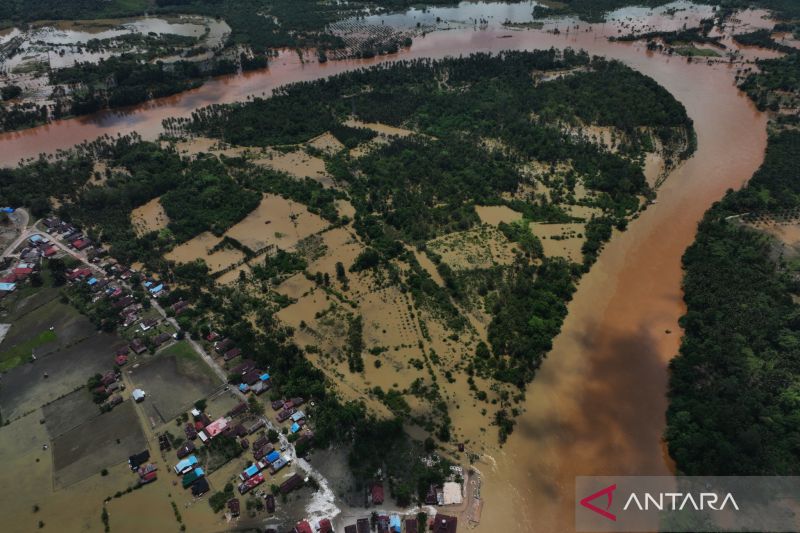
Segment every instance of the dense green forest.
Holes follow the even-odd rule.
[[[781,110],[771,117],[768,146],[763,164],[743,189],[729,192],[707,212],[699,227],[695,242],[683,255],[686,314],[680,321],[685,331],[679,355],[672,360],[666,435],[670,452],[681,472],[690,475],[793,475],[799,472],[800,433],[798,429],[800,378],[800,311],[795,301],[799,291],[797,262],[790,252],[785,257],[772,236],[747,225],[748,215],[771,216],[800,208],[800,133],[796,116],[800,83],[797,51],[782,58],[757,62],[760,70],[746,76],[741,86],[761,109]],[[744,38],[761,40],[765,35],[755,34]]]
[[[740,85],[741,89],[746,92],[761,110],[769,109],[775,111],[783,108],[796,111],[798,102],[800,102],[800,53],[793,53],[781,58],[764,60],[759,60],[757,64],[759,71],[748,74]]]
[[[762,29],[751,32],[742,34],[737,34],[733,36],[735,41],[742,45],[749,46],[756,46],[779,51],[783,53],[792,54],[797,50],[793,47],[779,43],[771,37],[773,30],[767,29]]]
[[[683,473],[690,475],[793,475],[800,471],[797,455],[800,450],[798,409],[800,397],[800,312],[790,295],[797,292],[796,282],[770,255],[770,237],[726,217],[754,211],[761,212],[800,205],[800,131],[787,131],[771,137],[764,163],[744,190],[729,193],[707,213],[699,228],[695,242],[687,251],[683,260],[685,270],[684,287],[687,312],[681,321],[685,331],[680,353],[671,363],[670,397],[667,436],[670,453]]]
[[[166,65],[160,62],[155,64],[144,62],[135,56],[125,54],[121,56],[108,58],[97,63],[80,63],[71,67],[51,71],[50,83],[67,85],[77,87],[71,98],[71,114],[80,115],[92,113],[105,108],[114,108],[137,104],[151,99],[175,94],[201,85],[204,78],[212,75],[233,73],[237,70],[236,64],[217,62],[211,70],[204,72],[198,63],[179,61]]]

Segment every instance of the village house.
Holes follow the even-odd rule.
[[[230,376],[241,376],[252,370],[256,368],[255,362],[251,360],[243,360],[242,363],[233,368],[230,372]]]
[[[133,296],[128,295],[119,299],[111,305],[115,309],[122,309],[127,307],[136,302]]]
[[[150,454],[148,450],[145,450],[137,454],[130,456],[128,462],[131,469],[135,471],[143,464],[147,462],[150,458]]]
[[[81,251],[85,249],[91,245],[91,243],[88,239],[84,239],[80,238],[71,242],[71,246],[77,251]]]
[[[208,482],[205,477],[203,477],[193,484],[191,488],[192,495],[195,497],[199,497],[208,492],[210,488]]]
[[[247,435],[251,435],[260,429],[266,426],[266,425],[263,420],[256,420],[254,424],[247,429]]]
[[[259,381],[250,388],[251,392],[257,395],[260,395],[268,390],[269,390],[270,386],[267,382],[263,381]]]
[[[172,338],[172,334],[164,332],[156,336],[152,339],[154,346],[158,347],[168,341]]]
[[[245,373],[242,377],[242,382],[250,386],[254,385],[255,383],[259,381],[262,372],[257,369],[253,369]]]
[[[376,482],[372,484],[370,493],[373,506],[374,505],[379,505],[383,504],[384,500],[384,491],[382,483]]]
[[[56,217],[48,217],[42,221],[43,225],[47,228],[48,232],[51,232],[56,229],[61,225],[61,220]]]
[[[154,318],[150,318],[145,320],[140,324],[140,328],[144,331],[147,331],[154,327],[158,324],[158,320]]]
[[[220,434],[228,427],[229,420],[224,417],[222,417],[205,426],[202,431],[197,434],[203,443],[207,442]]]
[[[216,352],[221,355],[231,348],[233,347],[233,341],[230,339],[223,339],[223,340],[216,342],[214,346]]]
[[[182,459],[186,457],[195,451],[195,446],[193,442],[189,440],[179,447],[176,453],[178,458]]]
[[[224,353],[223,358],[226,362],[231,360],[241,355],[241,349],[239,348],[232,348]]]
[[[232,517],[238,517],[240,513],[240,503],[237,498],[233,498],[227,502],[227,506],[230,513]]]
[[[277,421],[281,423],[286,421],[286,420],[290,418],[293,413],[293,410],[287,410],[285,409],[278,413],[276,417]]]
[[[136,338],[131,341],[129,345],[131,349],[134,353],[138,355],[142,353],[148,349],[142,340],[138,338]]]
[[[296,525],[293,530],[294,533],[314,533],[308,521],[304,520]]]
[[[457,518],[445,515],[437,514],[433,520],[431,528],[431,533],[456,533],[457,529]]]
[[[279,488],[282,494],[287,494],[299,488],[303,485],[304,481],[302,477],[298,474],[295,474],[287,480],[282,483]]]
[[[232,417],[234,417],[246,411],[248,407],[247,403],[243,402],[240,402],[240,403],[233,407],[227,414],[227,416]]]

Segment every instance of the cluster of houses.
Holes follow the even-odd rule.
[[[318,522],[315,528],[311,525],[308,521],[304,520],[298,523],[293,530],[293,533],[332,533],[333,529],[332,525],[329,519],[323,519]]]
[[[143,286],[148,292],[152,297],[159,297],[165,295],[168,290],[167,285],[162,282],[151,279],[147,279],[142,284]]]
[[[120,393],[125,389],[125,384],[120,380],[121,376],[116,370],[111,370],[103,374],[99,382],[92,392],[97,398],[105,398],[101,406],[105,410],[110,410],[124,401]]]
[[[0,300],[15,290],[19,283],[26,281],[33,273],[38,271],[43,257],[50,257],[56,254],[58,250],[51,242],[50,239],[39,234],[35,234],[28,239],[25,247],[20,251],[19,258],[6,274],[0,278]]]
[[[139,314],[144,307],[137,302],[133,296],[121,282],[126,281],[134,272],[117,264],[113,264],[105,268],[105,276],[86,266],[80,266],[66,272],[65,276],[67,281],[73,284],[86,284],[92,293],[92,301],[96,302],[102,299],[106,299],[111,302],[111,307],[117,312],[120,324],[124,327],[128,327],[139,320]]]
[[[192,496],[198,497],[206,493],[210,488],[203,469],[199,464],[197,457],[194,455],[191,455],[181,460],[173,467],[176,474],[181,477],[181,485],[185,489],[191,488]]]
[[[258,460],[242,471],[239,476],[241,482],[238,487],[240,494],[245,494],[265,481],[262,471],[268,471],[270,475],[274,475],[291,462],[291,458],[282,455],[274,449]]]
[[[157,466],[153,463],[149,462],[150,456],[148,449],[129,457],[128,463],[131,470],[139,476],[139,484],[147,484],[157,480]]]
[[[463,499],[461,482],[449,481],[441,485],[430,485],[429,489],[426,495],[425,502],[426,505],[436,505],[440,506],[453,505],[458,505],[462,503]]]
[[[419,529],[418,519],[415,517],[402,519],[397,513],[390,515],[379,515],[374,518],[375,522],[375,527],[373,530],[369,519],[364,518],[357,520],[356,524],[347,525],[345,528],[345,533],[368,533],[375,530],[379,533],[417,533]],[[428,520],[426,531],[434,533],[456,533],[457,529],[457,518],[440,514]],[[299,530],[295,527],[295,531],[306,531],[304,530]]]
[[[287,400],[279,400],[273,401],[271,405],[273,410],[277,412],[276,419],[280,424],[288,420],[291,424],[289,431],[294,434],[300,431],[305,424],[305,414],[297,408],[305,402],[301,396]]]
[[[47,233],[57,237],[72,249],[86,253],[88,259],[92,260],[105,254],[105,250],[101,247],[94,244],[91,239],[87,236],[78,228],[71,224],[61,220],[57,217],[48,217],[42,221]]]
[[[227,338],[222,338],[215,332],[211,332],[206,336],[206,340],[213,343],[215,352],[222,357],[226,364],[236,358],[241,356],[242,350],[234,345],[233,339]]]

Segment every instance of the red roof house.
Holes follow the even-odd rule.
[[[382,483],[375,482],[377,483],[373,483],[371,490],[372,500],[373,505],[381,505],[384,501],[384,491]]]
[[[294,531],[296,533],[314,533],[310,525],[306,520],[300,522],[295,526]]]
[[[33,268],[24,267],[22,268],[15,268],[11,271],[16,277],[18,279],[24,279],[33,272]]]
[[[210,424],[205,427],[204,430],[209,437],[212,438],[220,434],[226,429],[228,425],[228,421],[224,417],[216,420]]]

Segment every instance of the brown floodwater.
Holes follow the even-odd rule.
[[[665,453],[661,437],[665,426],[667,363],[677,352],[681,333],[677,321],[683,311],[680,257],[692,240],[702,213],[729,188],[741,187],[761,163],[766,143],[766,119],[733,85],[736,66],[687,61],[683,58],[648,53],[642,44],[609,43],[605,36],[618,33],[616,25],[581,26],[566,33],[567,23],[561,23],[559,36],[545,31],[512,31],[496,28],[480,31],[465,29],[434,33],[415,39],[413,47],[393,58],[439,57],[473,52],[570,46],[617,59],[654,78],[684,104],[695,123],[698,139],[698,153],[672,173],[659,191],[658,201],[610,242],[589,274],[582,279],[561,333],[527,394],[526,409],[508,443],[479,466],[485,477],[481,495],[486,499],[479,531],[529,531],[558,532],[574,530],[572,511],[575,475],[600,474],[669,474],[673,467]],[[100,135],[135,131],[152,138],[159,133],[162,118],[189,115],[193,109],[207,104],[240,100],[289,82],[313,79],[382,61],[376,60],[302,64],[295,53],[284,53],[264,72],[215,80],[192,92],[153,102],[125,112],[108,112],[93,117],[62,121],[28,131],[0,135],[0,161],[10,164],[43,151],[54,151]],[[465,409],[452,416],[469,417]],[[650,17],[647,24],[659,25]]]

